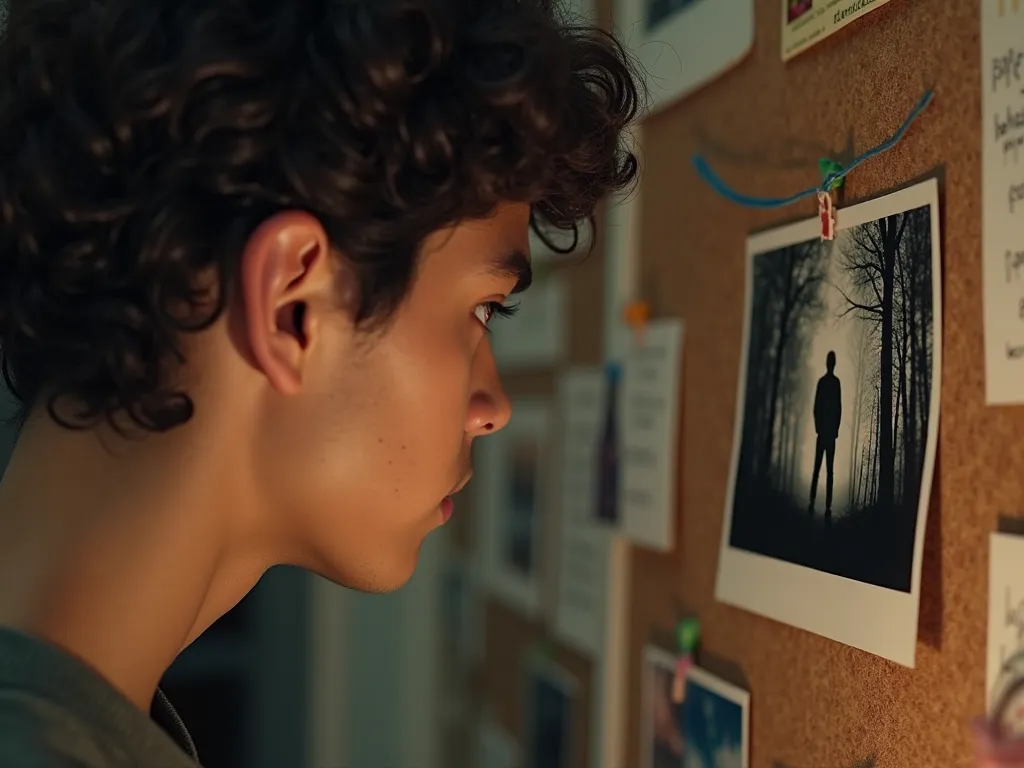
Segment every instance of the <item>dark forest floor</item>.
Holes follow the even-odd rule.
[[[870,507],[846,512],[827,521],[821,500],[812,516],[805,506],[798,506],[792,496],[769,489],[762,491],[737,492],[730,535],[731,546],[858,581],[905,592],[910,592],[916,512]]]

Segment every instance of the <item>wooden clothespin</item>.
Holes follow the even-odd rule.
[[[818,191],[817,195],[818,203],[818,214],[821,225],[821,241],[833,241],[835,237],[835,210],[830,192]]]
[[[677,625],[676,636],[679,654],[677,661],[672,683],[672,701],[676,704],[681,704],[685,696],[685,684],[687,672],[694,662],[694,655],[699,641],[700,629],[699,619],[694,618],[682,619]]]
[[[840,175],[843,170],[843,165],[827,158],[821,158],[819,162],[819,170],[822,176],[822,186],[817,194],[819,219],[821,223],[821,241],[828,241],[834,240],[835,234],[836,213],[832,193],[843,185],[844,176]]]
[[[633,331],[635,339],[642,345],[644,332],[650,319],[651,312],[649,303],[642,300],[638,300],[627,304],[624,311],[624,321]]]

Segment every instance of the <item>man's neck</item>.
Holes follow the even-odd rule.
[[[262,574],[266,564],[227,553],[227,524],[217,490],[218,468],[203,465],[202,457],[189,458],[188,447],[162,436],[123,446],[114,454],[102,446],[95,433],[66,431],[43,418],[27,424],[0,487],[0,625],[15,627],[55,644],[95,669],[141,709],[147,712],[160,678],[180,651],[248,592]]]

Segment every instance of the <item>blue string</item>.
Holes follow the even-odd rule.
[[[820,186],[812,187],[787,197],[775,198],[756,197],[745,195],[732,189],[714,173],[705,159],[700,154],[693,156],[693,164],[698,173],[709,186],[726,199],[743,206],[768,209],[785,207],[808,197],[816,196],[819,191],[828,191],[834,182],[842,178],[866,161],[889,150],[900,142],[910,127],[931,102],[935,93],[929,89],[895,134],[886,141],[863,153],[846,166],[827,175]]]

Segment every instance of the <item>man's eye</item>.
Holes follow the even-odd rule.
[[[510,317],[518,311],[518,305],[513,305],[509,306],[499,302],[484,302],[476,306],[474,313],[476,317],[486,328],[494,317]]]

